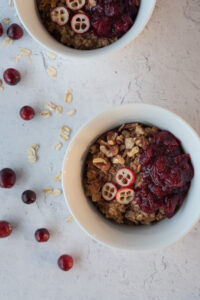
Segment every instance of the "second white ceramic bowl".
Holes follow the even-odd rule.
[[[190,230],[200,217],[200,189],[199,185],[200,179],[200,139],[196,132],[181,118],[168,110],[156,106],[143,104],[130,104],[111,109],[99,115],[81,129],[72,142],[65,156],[63,168],[63,188],[67,204],[75,219],[82,229],[89,234],[92,238],[109,246],[129,250],[138,250],[142,251],[149,250],[166,246],[176,241],[183,236]],[[159,222],[151,226],[127,226],[115,224],[105,219],[85,196],[82,184],[82,172],[85,158],[89,147],[96,139],[101,134],[124,123],[130,122],[139,122],[154,125],[162,129],[165,129],[170,131],[181,140],[184,150],[191,155],[192,162],[194,167],[194,178],[184,203],[172,219],[167,219]]]
[[[16,9],[19,17],[24,26],[31,36],[42,45],[48,49],[58,54],[69,57],[83,58],[84,57],[91,57],[108,53],[115,50],[123,47],[136,38],[142,31],[151,17],[153,10],[155,6],[156,0],[141,0],[141,4],[138,15],[134,24],[130,30],[122,37],[119,40],[112,44],[103,48],[94,50],[78,50],[67,47],[63,45],[54,39],[47,31],[43,25],[40,19],[37,8],[35,0],[14,0]]]

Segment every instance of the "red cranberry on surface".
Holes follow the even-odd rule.
[[[69,255],[63,254],[65,255],[60,256],[57,263],[58,263],[59,268],[63,270],[64,271],[69,271],[73,266],[73,258]]]
[[[9,188],[13,187],[16,181],[16,175],[14,171],[12,169],[8,168],[5,168],[0,171],[0,187],[5,188]]]
[[[13,40],[17,40],[21,38],[23,35],[23,30],[19,25],[14,23],[15,24],[12,24],[8,27],[7,34],[9,38]]]
[[[20,81],[21,77],[20,72],[13,68],[10,68],[6,70],[5,71],[3,75],[3,77],[5,81],[8,85],[15,85]]]
[[[22,107],[20,111],[20,115],[23,120],[30,120],[34,118],[35,114],[35,112],[33,108],[29,106],[25,106],[23,107]]]
[[[1,23],[0,24],[0,38],[3,34],[3,27]]]
[[[50,234],[48,230],[44,228],[40,228],[42,229],[38,229],[35,233],[35,237],[36,241],[41,242],[47,242],[49,240],[50,236]]]
[[[23,192],[22,197],[22,201],[26,204],[31,204],[35,202],[36,200],[36,193],[34,191],[30,190],[27,190]]]
[[[12,228],[11,224],[6,221],[0,221],[0,238],[8,237],[12,232]]]

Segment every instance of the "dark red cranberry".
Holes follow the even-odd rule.
[[[96,32],[97,35],[100,36],[105,37],[109,37],[112,29],[112,22],[110,18],[108,17],[104,17],[102,18],[101,18],[96,21],[92,22],[92,26],[95,28]]]
[[[61,269],[64,271],[66,271],[70,270],[73,266],[73,258],[69,255],[65,255],[67,254],[60,256],[57,263],[58,263],[58,265],[60,268]]]
[[[10,68],[8,69],[4,72],[3,77],[5,81],[8,85],[15,85],[20,81],[21,77],[20,72],[13,68]]]
[[[0,24],[0,38],[3,34],[3,27],[1,23]]]
[[[8,168],[5,168],[0,171],[0,187],[5,188],[9,188],[13,187],[16,181],[16,175],[14,171],[12,169]]]
[[[8,237],[12,232],[12,228],[11,224],[6,221],[0,221],[0,238]]]
[[[25,106],[23,107],[22,107],[20,111],[20,115],[23,120],[30,120],[34,118],[35,114],[35,112],[33,108],[29,106]]]
[[[119,36],[127,32],[133,24],[133,22],[130,16],[128,15],[124,15],[122,16],[118,19],[117,20],[114,25],[114,32],[116,36]]]
[[[7,34],[9,38],[13,40],[17,40],[21,38],[23,35],[23,30],[19,25],[14,23],[15,24],[12,24],[8,27]]]
[[[50,236],[50,234],[48,230],[44,228],[40,228],[42,229],[38,229],[35,233],[35,237],[36,241],[41,242],[47,242],[49,240]]]
[[[30,190],[27,190],[23,192],[22,197],[22,201],[26,204],[31,204],[35,202],[36,200],[36,193],[34,191]]]
[[[104,6],[105,12],[105,16],[114,17],[112,16],[117,16],[123,13],[123,8],[124,8],[122,4],[120,3],[111,3],[113,2],[105,4],[105,8]]]

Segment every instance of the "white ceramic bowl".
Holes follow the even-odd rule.
[[[63,169],[63,189],[69,209],[77,222],[83,230],[96,240],[113,247],[130,250],[147,250],[164,247],[176,241],[187,233],[194,225],[200,217],[200,189],[199,185],[200,181],[200,139],[196,132],[180,117],[169,111],[157,106],[142,104],[130,104],[113,108],[97,116],[83,127],[76,136],[69,147],[64,160]],[[170,131],[181,140],[184,150],[191,155],[192,162],[194,167],[195,175],[188,194],[181,207],[172,219],[167,219],[159,222],[151,226],[138,226],[138,227],[119,225],[113,223],[107,220],[101,215],[90,201],[86,197],[82,185],[82,171],[85,158],[89,147],[96,139],[101,134],[126,122],[140,122],[156,126],[162,129],[166,129]]]
[[[32,37],[42,45],[47,48],[58,54],[66,56],[77,57],[81,58],[84,57],[90,57],[107,53],[112,51],[123,47],[136,38],[142,31],[149,20],[152,14],[153,10],[155,6],[156,0],[141,0],[141,6],[137,17],[135,22],[133,26],[124,36],[114,43],[101,49],[85,51],[86,50],[76,50],[65,46],[61,44],[52,37],[43,26],[38,13],[35,0],[15,0],[15,6],[20,19],[26,29]]]

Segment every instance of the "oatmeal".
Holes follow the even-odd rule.
[[[140,4],[140,0],[64,0],[36,0],[41,19],[48,32],[57,40],[61,43],[69,47],[77,49],[86,50],[101,48],[106,46],[114,42],[126,33],[133,25],[137,16]]]
[[[104,134],[90,147],[86,160],[83,179],[84,189],[87,197],[106,218],[121,224],[139,225],[140,224],[149,225],[154,222],[159,221],[165,218],[171,218],[176,212],[182,203],[187,193],[194,174],[192,165],[189,154],[185,154],[181,146],[181,142],[173,135],[167,131],[137,123],[123,124],[122,126]]]

